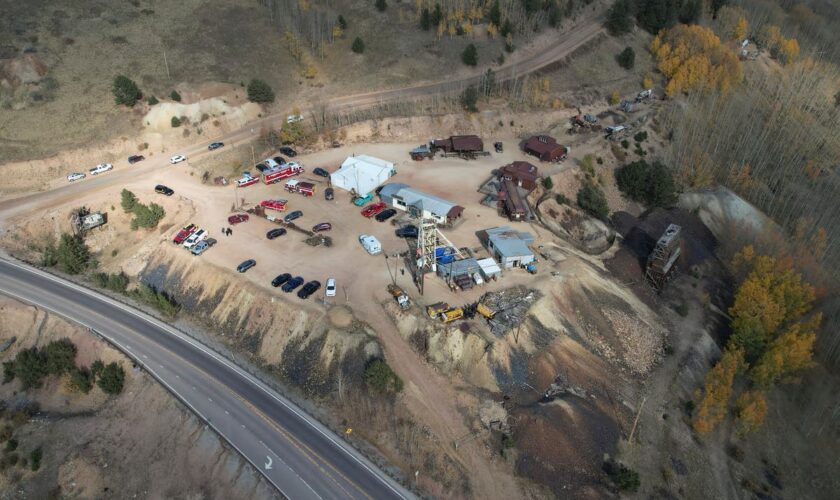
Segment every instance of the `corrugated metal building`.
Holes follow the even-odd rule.
[[[543,161],[551,162],[560,161],[566,158],[568,151],[566,147],[558,144],[553,137],[545,135],[539,135],[528,138],[523,145],[523,150],[527,153],[537,157]]]
[[[381,200],[388,205],[394,208],[405,211],[417,217],[431,218],[440,224],[448,224],[462,216],[464,208],[460,206],[436,196],[421,192],[401,183],[391,183],[382,187],[379,193]]]
[[[501,268],[507,268],[523,266],[534,261],[535,257],[529,246],[534,240],[534,236],[527,232],[519,232],[512,229],[508,226],[501,226],[488,229],[479,232],[479,237],[493,256],[500,264]]]

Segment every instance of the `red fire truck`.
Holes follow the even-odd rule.
[[[293,161],[267,170],[262,173],[262,179],[265,184],[270,184],[275,183],[283,179],[297,175],[304,171],[303,167]]]
[[[283,199],[276,199],[272,200],[264,200],[259,203],[263,208],[279,211],[285,211],[287,207],[287,200]]]
[[[303,195],[309,197],[313,196],[315,192],[315,185],[308,182],[304,182],[293,179],[289,181],[285,184],[285,189],[290,192],[302,194]]]

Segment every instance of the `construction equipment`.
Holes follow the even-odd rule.
[[[402,288],[398,286],[393,284],[389,284],[387,288],[388,292],[393,296],[399,305],[402,310],[407,310],[410,306],[410,300],[408,296]]]
[[[432,160],[434,157],[434,153],[428,145],[421,145],[411,150],[409,154],[413,161],[421,161],[427,158]]]
[[[485,305],[480,302],[478,302],[476,306],[476,311],[487,319],[492,319],[495,315],[497,312]]]
[[[647,89],[643,90],[636,96],[635,101],[637,103],[650,98],[652,97],[652,89]]]
[[[430,318],[434,319],[440,314],[450,309],[450,305],[444,302],[439,302],[434,304],[427,306],[426,311]]]
[[[529,274],[536,274],[537,272],[537,267],[535,263],[530,263],[525,266],[524,266],[526,270]]]
[[[464,310],[460,307],[455,308],[439,313],[438,318],[444,323],[449,323],[456,320],[461,319],[464,315]]]

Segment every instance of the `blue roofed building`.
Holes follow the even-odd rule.
[[[534,242],[534,236],[530,233],[517,231],[506,225],[487,229],[478,233],[479,238],[491,254],[500,265],[503,268],[521,267],[533,262],[535,260],[535,256],[529,245]]]

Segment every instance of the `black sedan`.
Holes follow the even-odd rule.
[[[395,233],[396,236],[402,238],[418,238],[419,231],[417,227],[413,225],[407,225],[396,230]]]
[[[302,299],[306,299],[314,293],[321,287],[321,283],[318,281],[310,281],[303,286],[297,293],[298,297]]]
[[[239,264],[241,265],[237,266],[237,271],[241,273],[245,272],[256,265],[256,261],[253,259],[249,259]]]
[[[380,212],[375,216],[376,221],[383,222],[389,219],[395,215],[396,215],[396,210],[394,209],[387,209]]]
[[[279,148],[279,151],[285,155],[289,157],[294,157],[298,154],[295,150],[288,146],[284,146]]]
[[[259,163],[255,165],[255,168],[260,172],[264,172],[270,169],[270,167],[263,163]]]
[[[174,190],[164,185],[156,185],[155,188],[155,192],[161,194],[168,196],[172,196],[174,194]]]
[[[334,198],[334,192],[333,188],[329,187],[327,188],[326,188],[324,192],[325,198],[327,200],[333,200]]]
[[[267,239],[272,240],[280,236],[286,235],[286,231],[287,232],[285,228],[276,228],[271,230],[266,233],[266,235]]]
[[[222,142],[214,142],[208,145],[208,149],[211,151],[218,149],[224,146],[224,143]]]
[[[289,281],[292,277],[289,273],[285,273],[279,275],[272,280],[271,285],[274,287],[278,287]]]
[[[288,281],[282,286],[281,290],[287,293],[291,292],[298,287],[304,283],[304,277],[298,276]]]
[[[303,212],[298,210],[292,212],[288,214],[284,217],[284,222],[288,223],[299,218],[303,216]]]
[[[318,176],[325,177],[330,177],[330,173],[324,169],[319,167],[312,170],[313,174]]]
[[[129,164],[133,164],[144,160],[145,158],[144,156],[140,155],[133,155],[128,157],[128,162]]]
[[[280,165],[282,165],[286,163],[286,160],[281,156],[276,156],[272,159]]]

